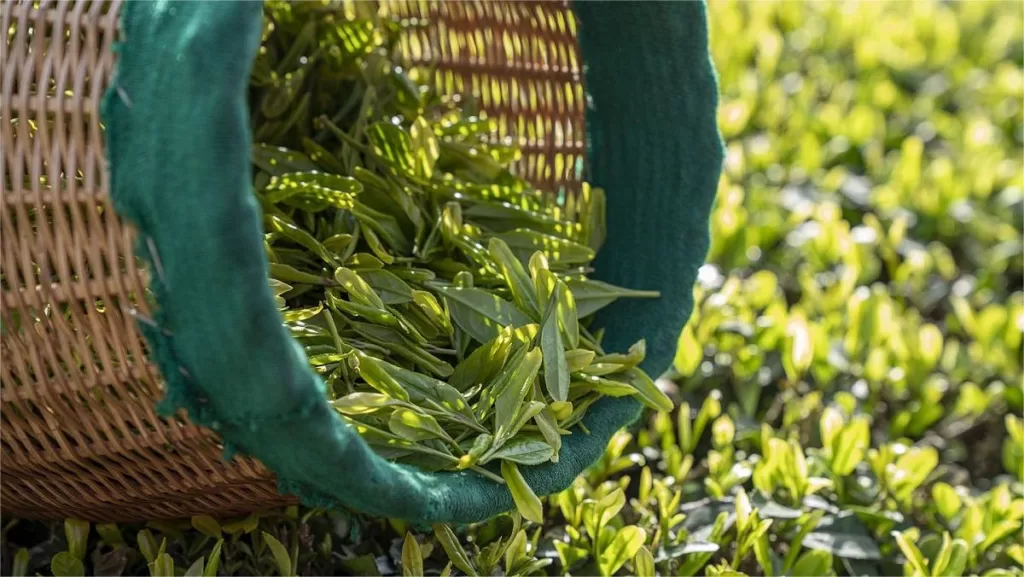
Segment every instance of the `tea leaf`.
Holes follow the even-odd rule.
[[[566,401],[568,397],[569,383],[569,372],[565,354],[565,348],[562,341],[561,331],[558,324],[557,313],[558,300],[556,291],[550,296],[541,329],[541,348],[543,352],[544,374],[544,381],[548,392],[554,401]]]
[[[501,272],[508,287],[512,294],[515,304],[528,316],[535,320],[539,320],[541,313],[540,306],[531,279],[527,274],[519,260],[514,257],[507,244],[499,238],[492,238],[488,245],[488,251]]]
[[[818,577],[831,574],[832,561],[832,556],[829,552],[821,550],[809,551],[800,556],[792,568],[790,574],[796,577]]]
[[[536,424],[544,439],[551,448],[552,454],[550,458],[552,462],[558,462],[558,454],[562,445],[561,434],[558,425],[558,418],[554,411],[550,406],[546,406],[536,415],[535,420]]]
[[[511,231],[502,233],[494,237],[505,243],[510,253],[520,262],[524,263],[529,261],[533,254],[539,251],[545,256],[548,262],[560,266],[589,263],[594,259],[595,253],[591,248],[561,237],[524,228],[518,228]]]
[[[419,117],[412,124],[410,131],[411,147],[415,158],[416,172],[421,176],[429,178],[433,175],[435,166],[440,156],[440,150],[438,141],[430,125],[425,118]]]
[[[221,560],[221,551],[224,543],[224,539],[218,539],[208,556],[208,561],[203,572],[204,577],[214,577],[217,575]]]
[[[85,575],[85,567],[81,560],[68,552],[58,552],[52,559],[50,565],[51,573],[56,577],[77,577]]]
[[[646,547],[640,547],[633,561],[634,573],[637,577],[655,577],[655,561],[653,556]]]
[[[454,533],[448,525],[438,524],[433,526],[435,536],[444,549],[452,564],[471,577],[475,577],[477,573],[465,550]]]
[[[648,406],[658,411],[668,412],[672,410],[673,404],[671,400],[656,384],[648,375],[639,369],[634,368],[629,370],[628,374],[631,380],[631,383],[637,392],[640,399]]]
[[[343,414],[354,415],[370,414],[378,411],[383,408],[396,405],[394,401],[386,395],[374,393],[355,392],[335,400],[331,402],[332,406]]]
[[[480,289],[436,286],[437,290],[444,296],[449,305],[453,322],[480,343],[485,343],[495,338],[501,329],[508,326],[520,327],[530,323],[529,319],[511,303]]]
[[[541,438],[533,436],[521,436],[504,443],[500,449],[490,455],[489,459],[502,459],[525,465],[538,465],[551,459],[554,454],[553,447]]]
[[[24,548],[19,548],[15,554],[12,562],[11,573],[12,577],[25,577],[28,573],[28,567],[31,559],[29,551]],[[56,571],[53,571],[54,576],[58,574]],[[51,564],[51,571],[52,569],[52,562]]]
[[[575,300],[572,293],[564,282],[559,281],[556,288],[558,301],[557,308],[558,322],[564,336],[568,348],[576,349],[579,345],[579,315],[576,306]]]
[[[927,562],[915,544],[909,541],[904,533],[900,532],[894,532],[893,536],[897,544],[904,555],[907,559],[908,564],[912,567],[916,574],[923,576],[929,575],[927,568]]]
[[[420,414],[403,407],[392,412],[389,422],[389,427],[392,432],[406,439],[413,441],[418,441],[435,438],[445,438],[446,434],[434,418],[428,415]]]
[[[628,560],[634,557],[643,546],[647,536],[645,531],[641,528],[636,526],[627,526],[617,531],[611,542],[602,552],[599,561],[602,574],[608,576],[613,575]]]
[[[512,426],[513,418],[519,411],[540,369],[543,354],[537,349],[533,349],[523,355],[521,361],[516,365],[506,381],[498,392],[495,403],[496,415],[496,436],[502,438]]]
[[[159,546],[151,532],[147,529],[142,529],[137,536],[137,545],[140,552],[148,563],[152,563],[156,560]]]
[[[571,291],[576,303],[579,318],[584,318],[612,303],[620,298],[658,298],[660,294],[654,291],[640,291],[621,288],[597,280],[573,278],[565,281]]]
[[[501,461],[501,473],[510,491],[518,511],[527,519],[535,523],[543,523],[543,508],[540,500],[526,482],[515,464],[509,461]]]
[[[292,574],[292,562],[289,553],[282,543],[273,536],[266,532],[262,532],[262,536],[267,545],[270,549],[277,567],[279,574],[283,577],[290,577]]]
[[[65,534],[68,546],[68,552],[77,559],[84,560],[86,552],[86,548],[91,525],[86,521],[75,519],[67,519],[64,523]]]
[[[407,533],[403,543],[402,552],[402,567],[403,575],[407,577],[420,577],[424,575],[423,564],[423,558],[419,544],[412,533]]]
[[[389,305],[394,305],[408,303],[414,300],[413,292],[410,286],[404,281],[389,271],[383,270],[375,270],[371,271],[364,271],[359,274],[379,297],[384,304]]]
[[[175,576],[175,564],[173,559],[168,553],[160,552],[155,560],[149,566],[151,574],[155,577],[171,577]]]
[[[587,368],[596,357],[596,352],[580,349],[567,350],[565,354],[568,370],[572,373],[579,372]]]
[[[185,572],[185,577],[202,577],[205,573],[205,558],[201,556],[193,562]]]
[[[940,482],[932,486],[932,497],[936,507],[940,514],[947,519],[951,519],[960,511],[962,502],[959,496],[951,486],[945,483]]]
[[[191,520],[192,527],[201,533],[215,539],[219,539],[221,536],[221,531],[220,524],[214,519],[207,515],[202,515],[198,516],[193,516]]]

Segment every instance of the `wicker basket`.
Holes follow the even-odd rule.
[[[262,465],[245,457],[224,461],[217,437],[185,420],[164,420],[152,408],[162,391],[158,371],[149,363],[129,307],[139,306],[143,320],[147,314],[141,298],[147,278],[133,256],[133,235],[107,205],[108,186],[98,105],[112,75],[120,1],[43,2],[10,0],[1,4],[2,30],[9,31],[0,62],[0,132],[3,154],[0,176],[3,209],[0,248],[2,343],[2,474],[0,499],[4,512],[30,518],[77,516],[99,522],[178,517],[196,514],[233,515],[294,502],[276,492],[274,476]],[[425,18],[432,25],[410,32],[401,45],[412,62],[438,64],[437,86],[448,92],[475,94],[482,110],[499,121],[504,133],[517,135],[525,153],[516,170],[543,189],[578,189],[584,144],[584,102],[574,17],[567,2],[424,2],[397,0],[385,2],[386,8],[405,18]]]

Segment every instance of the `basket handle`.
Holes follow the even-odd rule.
[[[514,508],[508,489],[470,472],[424,473],[380,459],[327,405],[321,380],[309,369],[304,353],[282,325],[268,285],[259,208],[251,192],[250,133],[246,97],[250,69],[262,32],[261,3],[246,2],[126,2],[122,10],[122,43],[115,78],[102,103],[114,209],[138,228],[138,253],[154,271],[151,289],[158,305],[154,325],[139,324],[167,384],[164,412],[185,408],[194,422],[217,430],[227,443],[261,460],[279,476],[281,488],[316,506],[343,505],[370,514],[424,522],[473,523]],[[654,110],[628,120],[600,112],[613,109],[628,95],[610,85],[616,75],[626,84],[641,71],[628,56],[594,67],[588,77],[597,105],[595,159],[608,167],[595,166],[595,180],[609,189],[609,212],[615,214],[624,203],[639,207],[635,217],[610,224],[611,243],[603,258],[610,281],[629,273],[608,262],[620,255],[642,255],[651,242],[663,242],[666,250],[691,255],[682,274],[658,280],[654,260],[641,265],[636,281],[664,291],[676,304],[658,305],[672,326],[633,324],[623,313],[645,321],[661,314],[622,308],[607,320],[611,334],[643,331],[669,343],[689,312],[693,271],[706,252],[707,213],[721,159],[714,122],[714,77],[707,59],[703,5],[680,2],[661,16],[684,19],[664,28],[663,46],[679,46],[679,60],[703,71],[696,76],[672,66],[658,70],[664,93],[681,92],[657,112],[693,125],[694,133],[678,132],[699,142],[713,142],[715,151],[701,168],[682,168],[685,149],[672,144],[637,166],[607,160],[622,132],[639,122],[657,135]],[[639,415],[639,404],[629,399],[608,399],[594,405],[584,421],[591,434],[576,431],[564,441],[560,463],[522,468],[525,478],[539,495],[566,488],[581,471],[599,457],[612,434]],[[631,13],[650,18],[645,4],[594,6],[579,5],[582,27],[604,34]],[[621,235],[646,230],[660,213],[678,218],[695,205],[699,214],[680,221],[679,233],[629,241]],[[634,205],[628,199],[629,190],[662,190],[675,197]],[[630,181],[640,166],[660,178]],[[650,362],[664,364],[663,354],[657,351]],[[694,85],[680,88],[678,78],[688,78]]]

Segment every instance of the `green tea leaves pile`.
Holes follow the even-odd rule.
[[[603,193],[589,188],[561,203],[512,175],[507,168],[521,153],[507,142],[495,142],[496,125],[425,87],[431,71],[405,70],[392,59],[398,25],[369,14],[346,13],[323,3],[267,2],[264,41],[252,74],[255,187],[264,215],[272,286],[286,323],[325,382],[337,411],[383,456],[428,470],[470,468],[509,484],[524,515],[539,522],[540,506],[516,467],[558,460],[561,440],[600,396],[634,396],[657,410],[671,410],[672,403],[638,367],[644,358],[643,341],[624,353],[606,354],[588,322],[594,313],[619,298],[655,298],[657,293],[629,290],[586,278],[603,237]],[[354,4],[348,10],[367,10],[369,5]]]

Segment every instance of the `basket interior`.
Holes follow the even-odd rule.
[[[179,517],[194,514],[232,515],[291,502],[277,493],[272,475],[258,463],[241,457],[224,462],[217,437],[183,419],[160,419],[152,409],[162,390],[158,373],[148,361],[135,322],[149,318],[145,299],[146,275],[133,256],[134,235],[110,210],[98,106],[113,73],[119,1],[35,2],[16,0],[0,5],[0,20],[7,31],[0,89],[0,134],[4,143],[0,177],[2,201],[0,256],[0,409],[4,423],[0,445],[4,466],[0,496],[5,511],[27,517],[76,517],[104,521]],[[399,44],[412,65],[436,66],[436,87],[445,93],[472,96],[482,111],[499,122],[498,138],[513,137],[524,152],[514,170],[542,190],[572,192],[580,190],[584,150],[584,96],[575,20],[567,2],[459,2],[384,0],[380,8],[389,15],[425,25],[410,26]]]

